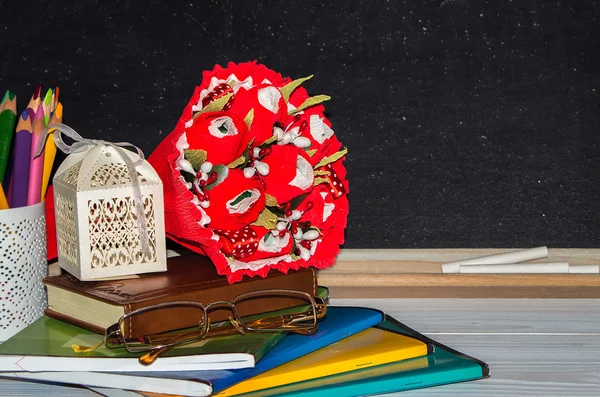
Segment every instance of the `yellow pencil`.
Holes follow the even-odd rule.
[[[7,200],[3,189],[1,183],[0,186],[0,210],[7,209],[9,208]]]
[[[54,161],[57,151],[56,146],[54,142],[52,130],[47,136],[47,140],[45,144],[43,172],[42,176],[41,197],[42,202],[45,198],[49,181],[53,166]],[[62,122],[63,108],[62,104],[59,102],[56,107],[55,111],[53,112],[52,117],[48,125]]]

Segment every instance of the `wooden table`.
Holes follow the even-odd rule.
[[[487,362],[490,366],[492,375],[489,379],[401,393],[404,396],[593,396],[600,396],[600,299],[452,299],[431,298],[427,299],[332,299],[331,304],[374,307],[383,310],[413,328],[449,346]],[[43,396],[90,397],[99,395],[87,389],[45,385],[27,382],[0,380],[0,396]],[[126,397],[138,394],[124,392],[110,394],[115,397]]]

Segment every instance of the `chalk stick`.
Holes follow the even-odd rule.
[[[570,265],[569,268],[569,273],[584,274],[595,274],[600,273],[600,266],[598,265]]]
[[[537,273],[541,274],[548,273],[569,273],[569,264],[566,262],[557,262],[555,263],[530,263],[524,264],[520,263],[506,264],[494,264],[472,265],[459,265],[459,273],[463,274],[518,274],[522,273],[524,274]]]
[[[459,266],[476,264],[478,265],[511,264],[545,258],[548,256],[548,251],[546,246],[522,250],[476,258],[469,259],[442,264],[442,273],[459,273]]]

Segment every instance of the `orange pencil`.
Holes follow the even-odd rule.
[[[45,198],[53,165],[57,150],[53,137],[53,130],[50,130],[48,134],[43,155],[44,156],[44,160],[41,191],[41,200],[43,201]],[[50,121],[48,125],[51,125],[62,122],[63,108],[62,104],[58,103]]]
[[[32,130],[32,136],[30,154],[30,159],[31,163],[30,165],[28,186],[27,205],[33,205],[40,202],[43,169],[44,163],[44,152],[38,157],[34,159],[33,157],[42,133],[45,128],[44,112],[41,104],[37,110],[33,119]]]
[[[60,91],[58,86],[56,86],[54,90],[53,90],[51,106],[51,114],[53,114],[59,102],[59,95]]]
[[[0,186],[0,210],[7,209],[9,208],[6,196],[3,189],[1,183]]]

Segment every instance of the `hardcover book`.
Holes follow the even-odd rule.
[[[130,279],[83,282],[68,274],[44,278],[48,291],[48,308],[45,315],[103,334],[106,328],[117,322],[120,317],[137,309],[161,303],[181,300],[200,302],[206,304],[216,301],[229,301],[241,294],[252,291],[271,289],[289,289],[307,292],[316,297],[317,291],[316,271],[312,268],[295,271],[291,270],[287,275],[273,270],[264,278],[247,278],[230,286],[225,277],[218,275],[213,265],[208,258],[193,253],[168,259],[168,271],[160,273],[146,273]],[[182,311],[172,310],[168,317],[152,311],[134,317],[125,323],[125,337],[133,337],[195,326],[197,321],[194,317],[184,315],[184,309],[178,309]],[[305,302],[292,298],[285,299],[270,299],[260,303],[255,300],[241,305],[237,308],[242,317],[301,305]],[[227,310],[216,310],[211,312],[211,322],[226,321],[231,312]]]

